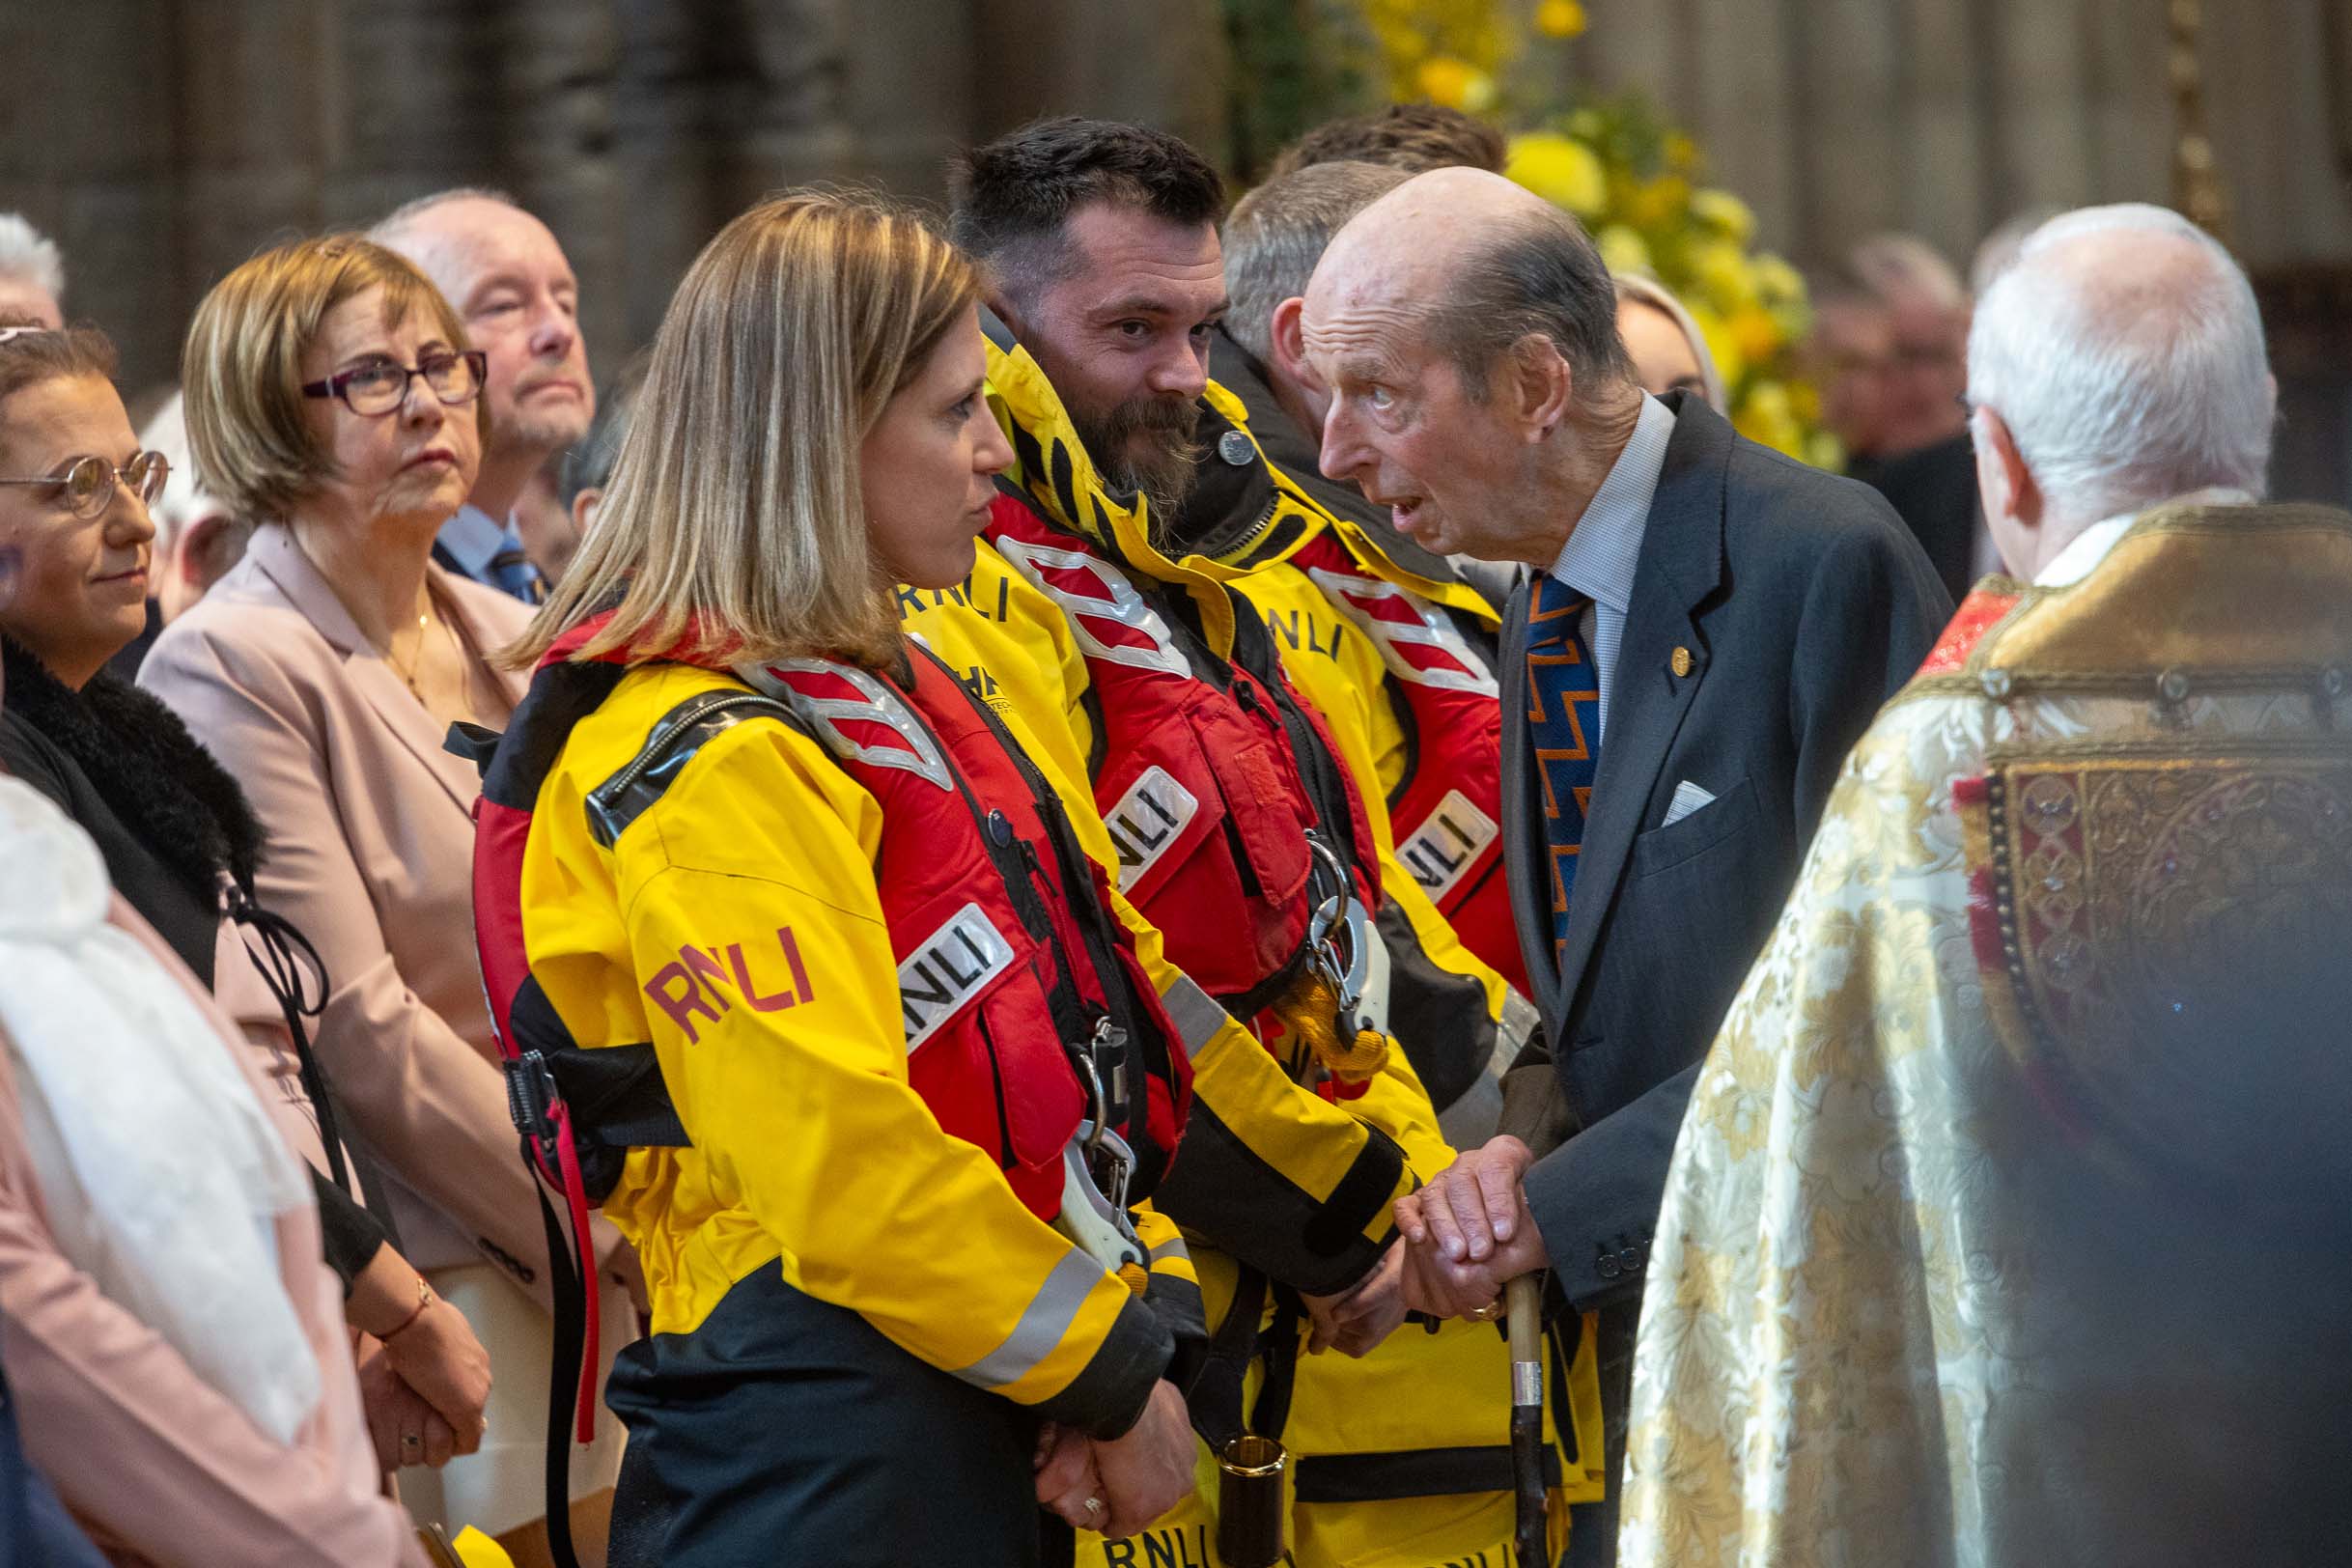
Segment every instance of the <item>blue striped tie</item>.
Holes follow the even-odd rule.
[[[1526,650],[1529,734],[1545,805],[1544,828],[1553,882],[1552,930],[1555,966],[1564,950],[1567,917],[1598,761],[1599,687],[1596,667],[1580,628],[1582,614],[1593,602],[1547,574],[1536,576],[1530,603]]]

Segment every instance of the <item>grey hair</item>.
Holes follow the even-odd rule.
[[[162,454],[169,465],[163,494],[149,509],[156,533],[156,554],[167,556],[188,525],[210,514],[230,515],[240,535],[252,531],[248,519],[237,518],[230,505],[203,489],[197,480],[185,424],[182,394],[176,389],[139,433],[140,447]]]
[[[1657,281],[1640,274],[1617,273],[1612,279],[1619,304],[1630,301],[1655,309],[1673,322],[1687,341],[1699,369],[1705,401],[1720,413],[1729,414],[1727,391],[1717,363],[1698,325],[1678,297]]]
[[[2078,523],[2135,510],[2197,490],[2223,486],[2259,496],[2265,486],[2276,404],[2257,303],[2243,270],[2217,241],[2174,211],[2144,204],[2082,209],[2054,218],[2026,238],[2014,263],[1995,279],[1976,308],[1968,347],[1969,398],[2000,415],[2055,513]],[[2142,255],[2118,268],[2109,256],[2053,255],[2068,242],[2093,235],[2159,235],[2193,246],[2198,264],[2182,267]]]
[[[459,200],[478,200],[495,203],[519,210],[525,210],[514,196],[500,189],[479,186],[456,186],[419,196],[401,205],[377,221],[368,231],[368,238],[398,249],[396,241],[423,216],[437,207]]]
[[[63,300],[66,281],[61,253],[55,242],[42,236],[25,217],[15,212],[0,213],[0,276],[29,279],[55,299]]]
[[[1466,257],[1450,296],[1431,310],[1426,322],[1431,341],[1452,358],[1470,397],[1484,400],[1495,361],[1530,336],[1551,341],[1572,371],[1577,401],[1586,403],[1603,387],[1633,382],[1636,374],[1616,325],[1616,295],[1610,275],[1589,237],[1571,214],[1547,203],[1531,206],[1498,222]]]
[[[1233,340],[1263,364],[1271,359],[1273,313],[1285,299],[1303,294],[1315,268],[1334,234],[1365,207],[1412,178],[1410,170],[1360,161],[1344,160],[1311,165],[1275,177],[1245,195],[1226,219],[1221,241],[1230,306],[1224,324]]]
[[[1883,302],[1893,307],[1914,299],[1940,310],[1958,312],[1969,304],[1968,293],[1952,265],[1923,239],[1908,234],[1887,233],[1870,237],[1857,244],[1849,254],[1846,266],[1856,282]]]

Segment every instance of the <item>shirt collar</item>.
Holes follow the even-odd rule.
[[[1635,430],[1551,568],[1550,574],[1619,614],[1628,613],[1635,572],[1648,513],[1653,500],[1675,424],[1674,412],[1659,400],[1644,393]]]
[[[2034,587],[2071,587],[2092,574],[2137,519],[2156,509],[2151,507],[2111,517],[2087,526],[2062,548],[2034,577]],[[2231,488],[2218,487],[2192,492],[2165,501],[2162,506],[2248,504],[2254,498],[2249,492]]]
[[[491,561],[503,549],[519,547],[519,540],[507,525],[469,502],[441,525],[435,538],[468,575],[479,580],[487,577]]]

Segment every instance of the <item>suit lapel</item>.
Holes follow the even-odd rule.
[[[1708,654],[1694,613],[1720,586],[1726,462],[1732,439],[1731,428],[1703,404],[1683,395],[1646,523],[1622,642],[1610,680],[1610,712],[1558,966],[1558,1005],[1546,1014],[1562,1030],[1582,986],[1584,971],[1623,878],[1630,850],[1676,733],[1708,669]],[[1688,649],[1693,660],[1688,675],[1674,675],[1672,663],[1676,648]]]
[[[356,625],[333,588],[296,545],[289,529],[273,524],[257,531],[248,551],[282,595],[342,657],[346,678],[375,713],[379,721],[409,749],[441,785],[457,808],[469,814],[480,786],[473,765],[445,751],[437,723]]]

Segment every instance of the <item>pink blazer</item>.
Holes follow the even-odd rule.
[[[314,1042],[344,1114],[346,1135],[373,1151],[395,1186],[390,1200],[407,1257],[422,1270],[490,1259],[546,1304],[546,1245],[531,1183],[519,1162],[475,957],[470,893],[471,807],[479,792],[474,765],[443,750],[443,730],[357,629],[335,593],[281,525],[259,528],[244,560],[165,630],[142,666],[140,682],[176,710],[246,792],[267,834],[258,896],[308,935],[329,969],[330,998]],[[473,650],[487,654],[519,634],[531,612],[524,604],[430,566],[438,600],[453,608]],[[480,664],[473,706],[485,722],[502,723],[521,692],[522,680]],[[621,1245],[600,1219],[601,1251]]]
[[[29,1154],[8,1051],[0,1047],[0,1350],[17,1404],[24,1448],[98,1543],[117,1564],[198,1568],[232,1563],[256,1568],[382,1568],[422,1563],[406,1514],[379,1494],[335,1278],[321,1263],[317,1214],[306,1206],[279,1221],[280,1278],[322,1370],[322,1404],[290,1447],[264,1434],[236,1405],[196,1375],[168,1344],[100,1292],[56,1246]],[[133,935],[183,984],[260,1094],[264,1087],[232,1024],[146,924],[117,897],[110,922]],[[282,1129],[289,1130],[282,1098],[264,1094]]]

